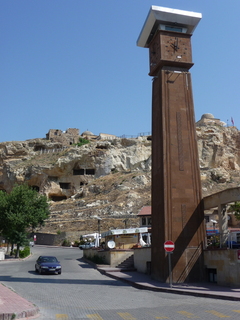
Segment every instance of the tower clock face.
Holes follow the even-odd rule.
[[[182,68],[189,68],[193,65],[192,61],[191,44],[191,35],[185,34],[178,32],[173,32],[159,31],[154,37],[152,41],[149,46],[150,75],[154,76],[158,74],[160,68],[164,66],[168,66]]]
[[[162,37],[164,49],[163,51],[162,58],[165,60],[169,60],[183,62],[181,63],[187,62],[191,62],[192,59],[191,54],[191,49],[190,38],[187,38],[181,35],[179,36],[164,36]]]

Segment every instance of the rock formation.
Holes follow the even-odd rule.
[[[135,227],[139,226],[139,220],[136,215],[142,207],[151,204],[151,137],[139,137],[135,139],[124,139],[94,140],[87,144],[80,146],[73,145],[66,146],[66,143],[44,139],[34,139],[21,142],[5,142],[0,144],[0,189],[10,192],[15,183],[26,183],[50,198],[51,215],[44,227],[36,231],[56,233],[62,231],[82,233],[86,232],[97,231],[98,227],[96,216],[101,217],[101,230],[108,230],[112,228]],[[231,187],[240,186],[240,131],[235,127],[225,127],[222,122],[207,113],[197,124],[196,128],[202,184],[203,196]]]

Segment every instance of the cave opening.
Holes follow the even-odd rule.
[[[64,195],[59,196],[57,195],[49,195],[49,199],[55,202],[62,201],[62,200],[66,200],[68,198]]]
[[[70,189],[71,187],[71,183],[60,182],[59,184],[61,189]]]

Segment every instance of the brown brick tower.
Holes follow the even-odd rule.
[[[152,277],[164,282],[169,281],[168,259],[164,247],[164,242],[171,239],[175,244],[175,249],[171,257],[173,283],[199,281],[203,279],[203,250],[205,239],[204,219],[199,164],[197,146],[191,76],[189,70],[193,65],[192,61],[191,36],[201,18],[201,14],[197,13],[160,7],[152,6],[146,20],[137,42],[138,46],[149,48],[150,66],[150,71],[149,75],[153,77],[152,96],[152,252],[152,260],[151,269]]]

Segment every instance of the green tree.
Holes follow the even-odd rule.
[[[44,220],[48,218],[49,214],[49,206],[46,197],[40,194],[26,185],[17,185],[12,189],[11,193],[0,192],[0,231],[4,237],[5,236],[8,241],[17,245],[16,258],[19,254],[19,247],[25,243],[27,231],[31,228],[33,231],[33,229],[44,224]]]
[[[88,144],[90,141],[87,139],[80,137],[79,138],[79,142],[75,144],[80,147],[81,146],[85,144]]]
[[[236,201],[234,204],[230,205],[229,210],[228,208],[228,212],[230,212],[234,213],[235,216],[237,220],[240,220],[240,201]]]
[[[1,190],[0,191],[0,219],[1,217],[0,222],[0,231],[6,229],[7,225],[6,217],[5,214],[4,214],[7,209],[7,200],[6,193]]]

